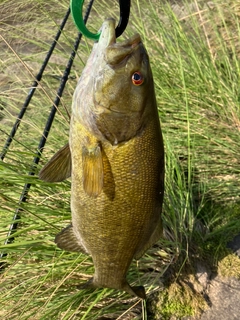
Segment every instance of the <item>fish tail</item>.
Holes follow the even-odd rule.
[[[137,286],[131,287],[127,282],[123,289],[125,291],[131,295],[136,296],[144,300],[146,299],[146,295],[145,290],[143,286]]]
[[[93,276],[90,280],[83,284],[77,286],[77,288],[81,290],[82,289],[88,289],[95,288],[99,287],[95,285],[94,281],[94,277]]]
[[[117,287],[114,286],[115,289],[120,289],[125,291],[130,294],[130,295],[139,297],[140,298],[145,300],[146,299],[146,295],[145,290],[143,286],[136,286],[132,287],[126,282],[124,286],[120,287],[121,286]],[[93,276],[90,280],[83,284],[78,286],[78,289],[89,289],[98,288],[102,286],[98,284],[95,281],[94,277]],[[110,285],[109,287],[111,288]]]

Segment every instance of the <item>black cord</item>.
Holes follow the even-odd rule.
[[[116,37],[118,37],[123,33],[127,26],[129,18],[130,12],[131,0],[119,0],[120,12],[120,19],[118,25],[115,30],[116,34]]]
[[[54,50],[58,40],[65,25],[68,19],[70,13],[70,9],[69,8],[62,22],[49,50],[41,67],[36,77],[36,79],[33,83],[20,112],[18,116],[17,117],[15,124],[14,124],[10,133],[3,148],[1,155],[1,159],[3,160],[4,159],[13,139],[16,133],[22,119],[33,96],[38,85],[41,80],[44,71]]]

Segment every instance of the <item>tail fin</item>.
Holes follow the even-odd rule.
[[[123,289],[123,290],[127,292],[131,295],[137,296],[138,297],[144,300],[146,299],[146,295],[145,290],[143,286],[137,286],[131,287],[127,282],[125,286]]]
[[[139,286],[131,287],[126,281],[126,283],[123,287],[115,288],[113,289],[118,289],[126,291],[128,293],[133,296],[136,296],[144,300],[146,299],[146,295],[145,290],[143,286]],[[88,289],[100,287],[102,287],[95,283],[94,278],[94,277],[92,278],[84,284],[78,286],[78,289]]]

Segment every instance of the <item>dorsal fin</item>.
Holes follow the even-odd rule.
[[[59,182],[64,180],[70,177],[71,175],[71,154],[68,142],[64,147],[59,150],[42,169],[39,174],[39,178],[44,181],[49,182]]]

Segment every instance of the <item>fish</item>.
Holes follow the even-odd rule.
[[[56,235],[55,241],[58,247],[64,250],[89,254],[92,258],[95,271],[93,277],[81,287],[84,288],[109,288],[121,290],[143,299],[147,297],[143,286],[130,286],[126,278],[128,270],[133,259],[138,259],[154,244],[161,238],[163,230],[161,215],[164,192],[164,147],[157,106],[153,78],[148,55],[139,34],[135,34],[126,40],[117,43],[115,33],[115,19],[109,18],[103,22],[99,41],[95,43],[75,90],[73,97],[69,138],[69,142],[53,156],[40,172],[39,178],[49,182],[63,181],[71,176],[71,224]]]

